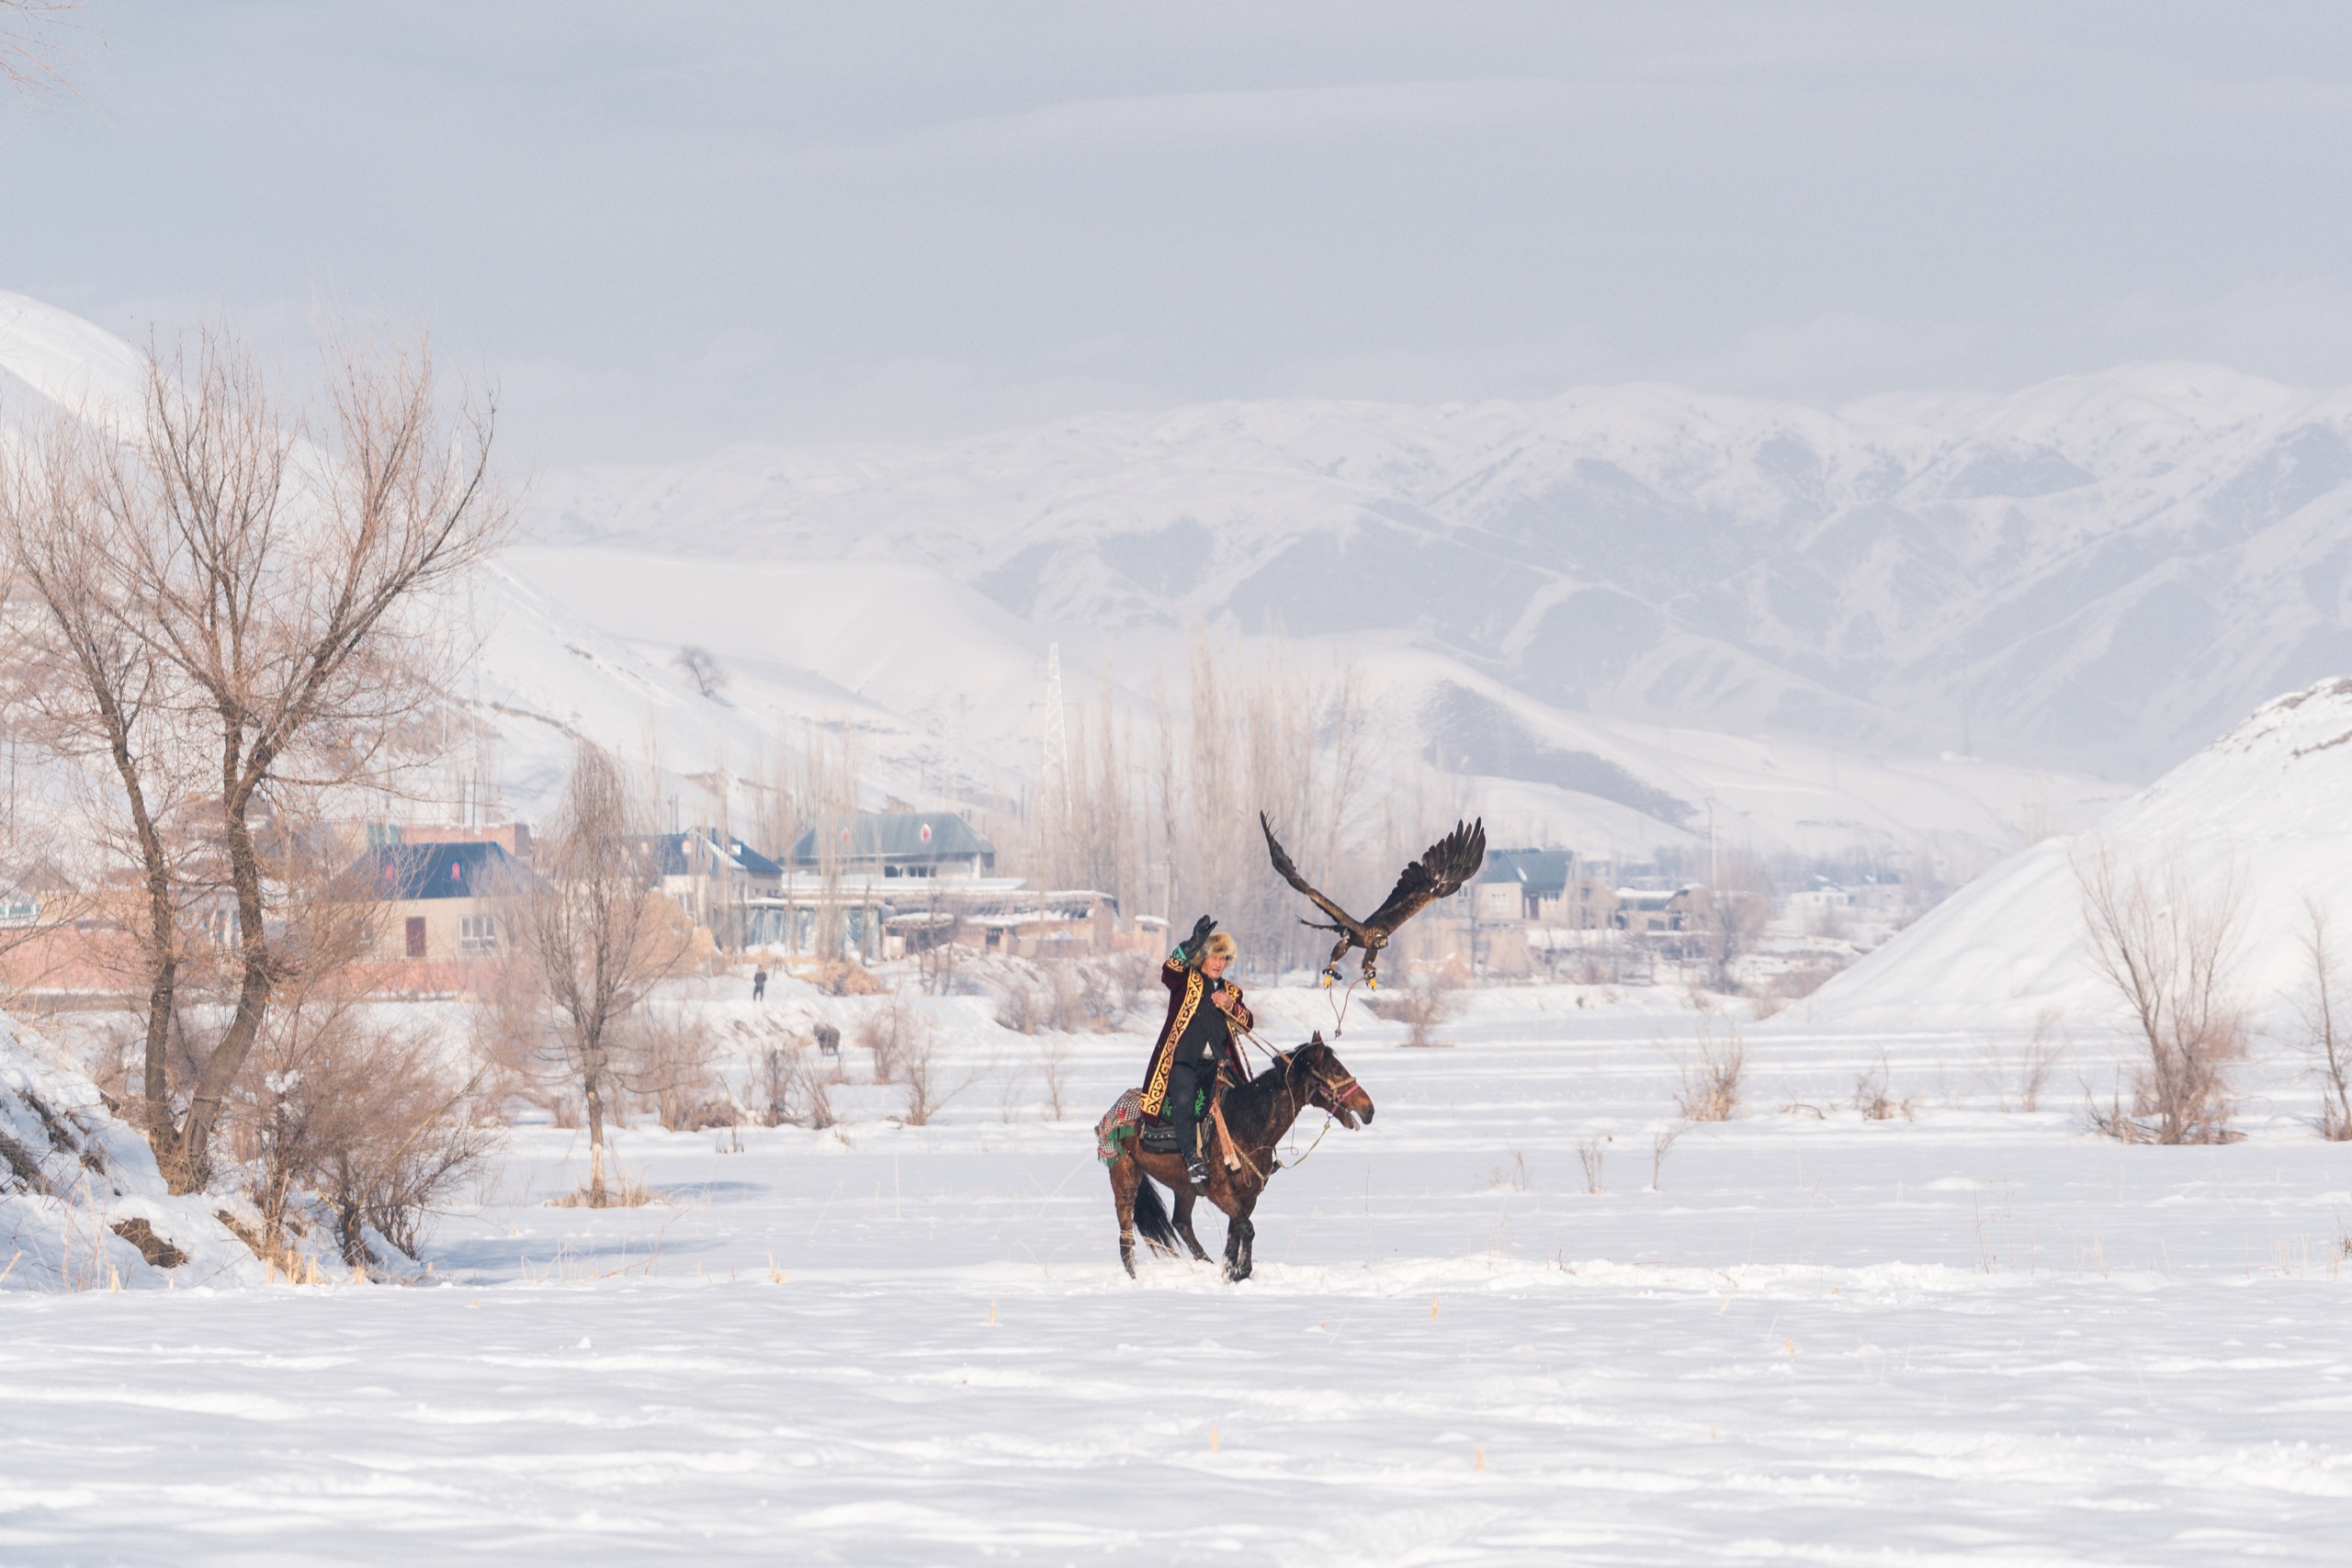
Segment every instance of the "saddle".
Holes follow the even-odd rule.
[[[1211,1148],[1216,1148],[1228,1169],[1239,1169],[1242,1162],[1235,1155],[1231,1135],[1224,1124],[1222,1104],[1224,1083],[1210,1094],[1207,1111],[1194,1124],[1201,1147],[1190,1152],[1209,1159]],[[1145,1152],[1182,1156],[1188,1153],[1180,1147],[1175,1125],[1164,1117],[1157,1118],[1146,1115],[1139,1123],[1138,1146]]]
[[[1147,1152],[1181,1155],[1188,1153],[1204,1153],[1204,1148],[1188,1152],[1180,1148],[1175,1124],[1164,1107],[1158,1115],[1145,1114],[1141,1122],[1138,1140],[1140,1147]],[[1201,1143],[1204,1145],[1209,1142],[1204,1131],[1210,1116],[1206,1107],[1195,1126]],[[1214,1108],[1219,1096],[1213,1089],[1208,1095],[1209,1106]]]
[[[1172,1123],[1163,1120],[1147,1119],[1141,1124],[1138,1140],[1139,1147],[1148,1152],[1168,1154],[1180,1154],[1176,1131]]]

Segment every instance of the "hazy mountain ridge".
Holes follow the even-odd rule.
[[[1543,403],[1418,407],[1302,400],[1205,405],[1162,414],[1104,414],[956,442],[822,447],[740,446],[695,463],[552,473],[536,490],[532,525],[540,539],[757,559],[886,558],[945,571],[1035,625],[1110,630],[1231,615],[1242,626],[1306,635],[1391,632],[1458,657],[1559,706],[1724,728],[1782,729],[1827,741],[1943,750],[1969,741],[2028,757],[2144,773],[2196,747],[2267,696],[2352,664],[2345,577],[2352,559],[2352,402],[2203,367],[2156,365],[2055,381],[2005,397],[1892,395],[1836,412],[1649,385],[1577,391]]]

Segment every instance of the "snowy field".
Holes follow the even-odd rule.
[[[1752,1028],[1749,1100],[1735,1122],[1687,1128],[1651,1175],[1693,1013],[1659,992],[1584,1008],[1566,987],[1485,994],[1442,1050],[1411,1050],[1359,1010],[1339,1047],[1380,1105],[1369,1129],[1333,1132],[1261,1207],[1257,1278],[1232,1287],[1208,1267],[1154,1260],[1125,1280],[1091,1123],[1142,1058],[1136,1036],[1085,1040],[1071,1114],[1054,1124],[996,1078],[974,1084],[933,1126],[622,1134],[621,1158],[663,1201],[599,1213],[546,1204],[582,1177],[580,1134],[530,1128],[431,1241],[432,1275],[399,1285],[0,1294],[0,1561],[10,1563],[630,1562],[1921,1563],[2208,1563],[2221,1554],[2342,1562],[2352,1527],[2352,1288],[2341,1275],[2352,1149],[2318,1141],[2288,1060],[2256,1069],[2245,1144],[2212,1148],[2119,1147],[2081,1131],[2082,1077],[2105,1087],[2098,1053],[2077,1044],[2039,1113],[1998,1111],[1992,1041],[1807,1036],[1788,1020]],[[1848,1101],[1881,1048],[1917,1120],[1865,1121]],[[1600,1194],[1589,1192],[1577,1145],[1606,1133]],[[1269,998],[1295,1024],[1324,1005],[1301,996]]]

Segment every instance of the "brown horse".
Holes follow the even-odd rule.
[[[1210,1148],[1207,1198],[1229,1218],[1225,1252],[1225,1276],[1237,1282],[1250,1276],[1254,1227],[1250,1217],[1277,1164],[1273,1151],[1304,1108],[1312,1104],[1351,1129],[1374,1119],[1374,1103],[1317,1033],[1310,1043],[1275,1056],[1273,1064],[1250,1081],[1228,1089],[1222,1101],[1224,1118],[1242,1165],[1229,1169],[1221,1148]],[[1182,1158],[1177,1154],[1145,1152],[1138,1137],[1128,1141],[1108,1170],[1120,1226],[1120,1259],[1132,1278],[1136,1232],[1157,1250],[1173,1257],[1179,1237],[1196,1261],[1208,1259],[1191,1224],[1196,1195],[1185,1179]],[[1172,1225],[1148,1177],[1169,1187],[1176,1196]],[[1207,1141],[1216,1143],[1212,1122]]]

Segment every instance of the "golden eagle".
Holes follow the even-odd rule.
[[[1305,880],[1275,836],[1263,811],[1260,818],[1274,871],[1331,918],[1332,923],[1301,920],[1311,929],[1332,931],[1341,935],[1324,971],[1327,985],[1338,977],[1338,964],[1351,946],[1364,949],[1362,976],[1366,984],[1377,989],[1376,956],[1398,928],[1430,903],[1455,893],[1482,866],[1486,845],[1483,819],[1465,825],[1459,822],[1452,832],[1428,848],[1418,861],[1405,868],[1387,897],[1371,916],[1359,921]]]

